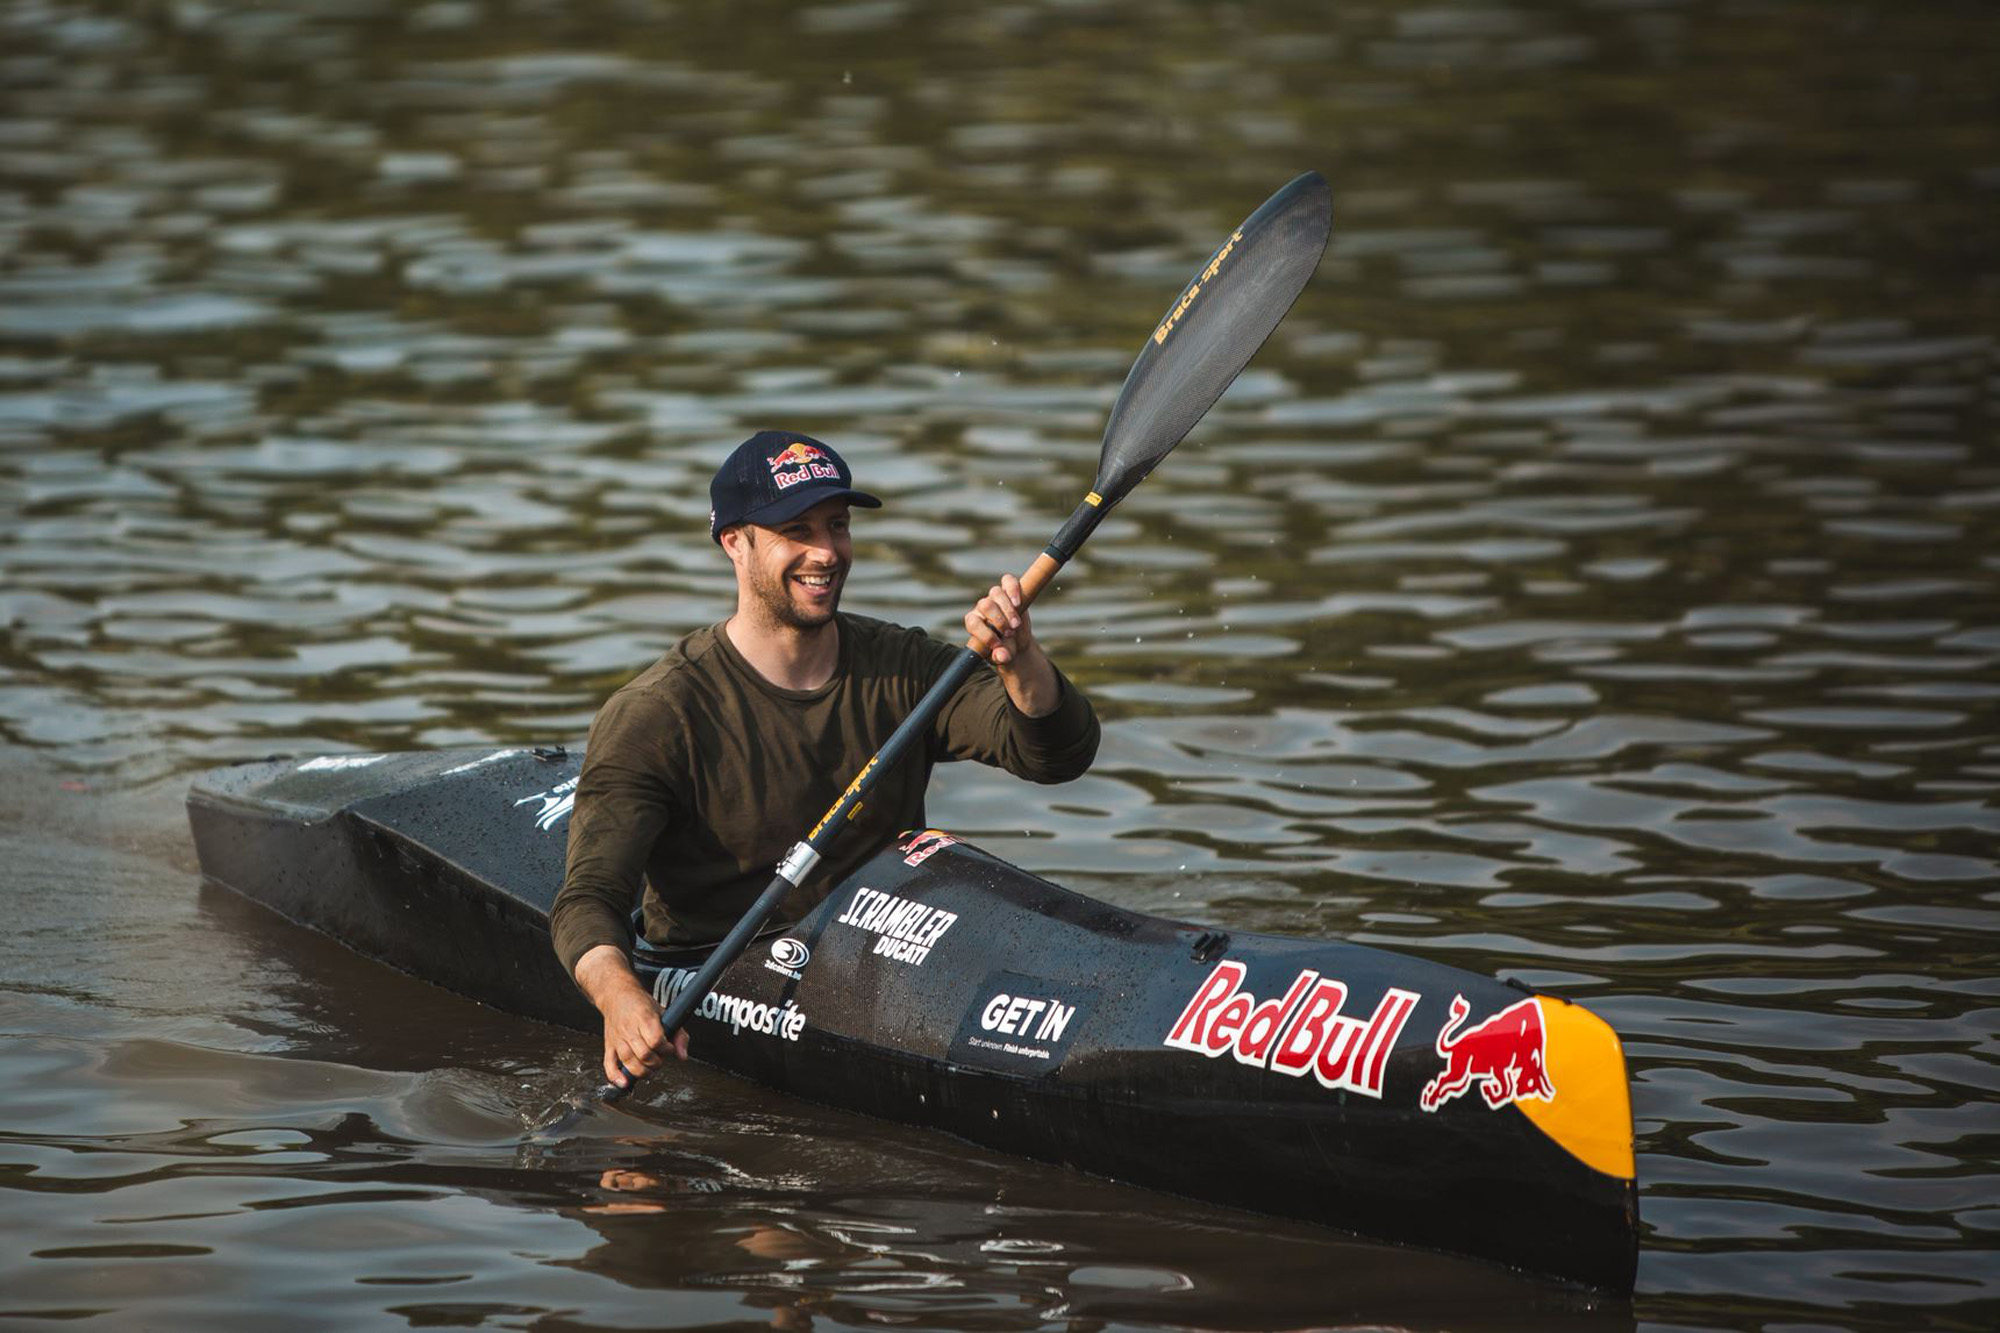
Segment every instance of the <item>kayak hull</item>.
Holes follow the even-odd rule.
[[[935,830],[920,830],[875,856],[804,919],[752,944],[688,1021],[694,1057],[817,1102],[954,1134],[992,1148],[1204,1200],[1333,1226],[1362,1235],[1473,1256],[1617,1294],[1632,1289],[1638,1213],[1628,1087],[1616,1035],[1577,1005],[1440,964],[1352,944],[1221,931],[1127,911],[1071,892]],[[575,752],[499,750],[268,761],[204,774],[189,792],[189,817],[204,875],[383,962],[509,1012],[594,1031],[597,1019],[553,958],[546,919],[561,880],[566,816],[580,758]],[[635,963],[663,1004],[690,980],[700,954],[641,948]]]

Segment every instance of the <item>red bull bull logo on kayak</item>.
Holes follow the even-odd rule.
[[[1471,1009],[1462,995],[1457,995],[1450,1006],[1450,1018],[1436,1039],[1436,1053],[1446,1061],[1444,1069],[1427,1083],[1418,1099],[1421,1109],[1429,1113],[1478,1084],[1482,1098],[1491,1109],[1530,1098],[1553,1102],[1557,1092],[1547,1072],[1545,1031],[1539,1001],[1532,998],[1520,1001],[1468,1029],[1460,1030]]]
[[[1247,966],[1225,958],[1195,992],[1163,1042],[1167,1047],[1213,1058],[1228,1054],[1239,1063],[1294,1077],[1312,1075],[1323,1087],[1380,1098],[1389,1054],[1421,997],[1413,992],[1389,987],[1367,1019],[1341,1012],[1349,996],[1346,984],[1308,969],[1301,971],[1281,996],[1263,1000],[1244,988]]]
[[[823,450],[801,442],[794,442],[768,459],[774,483],[780,491],[809,480],[818,479],[839,480],[839,470],[828,459]]]

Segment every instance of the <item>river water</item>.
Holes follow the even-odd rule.
[[[1515,3],[665,3],[0,0],[0,905],[0,1315],[131,1328],[565,1327],[1990,1329],[2000,1317],[2000,799],[1996,308],[2000,308],[2000,12],[1984,0],[1519,0]],[[724,615],[731,585],[704,533],[707,473],[751,429],[781,424],[835,441],[888,506],[860,521],[849,608],[948,631],[976,588],[1029,560],[1088,487],[1104,414],[1141,339],[1228,226],[1304,168],[1334,182],[1336,232],[1314,286],[1209,420],[1102,529],[1035,618],[1108,724],[1096,771],[1052,792],[979,771],[941,777],[933,820],[1111,902],[1236,929],[1344,936],[1523,980],[1587,1003],[1620,1031],[1632,1066],[1645,1237],[1631,1305],[1116,1186],[787,1100],[695,1067],[564,1144],[521,1151],[518,1116],[583,1076],[589,1041],[490,1012],[364,962],[198,878],[180,800],[200,768],[266,754],[576,740],[602,697],[684,631]]]

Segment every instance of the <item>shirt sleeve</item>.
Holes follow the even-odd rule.
[[[933,754],[940,760],[971,759],[1001,768],[1025,780],[1046,784],[1070,781],[1086,772],[1095,758],[1101,735],[1100,724],[1087,697],[1056,669],[1060,697],[1056,708],[1041,718],[1032,718],[1017,710],[993,666],[981,662],[967,682],[944,707],[933,730]],[[933,640],[939,661],[932,678],[946,667],[957,651]]]
[[[672,792],[669,719],[661,716],[663,705],[639,693],[619,693],[606,703],[591,725],[569,830],[565,879],[549,915],[552,940],[558,959],[573,978],[578,960],[593,947],[609,943],[629,952],[634,941],[630,918],[643,886],[646,863],[657,839],[673,822],[677,804]]]

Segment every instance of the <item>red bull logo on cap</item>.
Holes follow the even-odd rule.
[[[1248,971],[1242,962],[1224,959],[1192,997],[1164,1041],[1165,1046],[1212,1058],[1228,1053],[1238,1062],[1293,1077],[1313,1076],[1322,1086],[1380,1099],[1388,1058],[1402,1029],[1421,998],[1414,993],[1390,987],[1367,1019],[1341,1013],[1349,992],[1345,983],[1302,969],[1282,996],[1262,1001],[1242,987]]]
[[[839,469],[828,459],[825,451],[810,444],[795,441],[768,459],[775,485],[782,491],[794,485],[814,479],[839,481]]]
[[[775,473],[791,466],[808,464],[815,460],[824,459],[825,455],[822,450],[811,445],[800,442],[792,442],[784,449],[769,458],[770,469]]]
[[[1552,1102],[1557,1092],[1547,1072],[1545,1031],[1539,1002],[1531,997],[1502,1010],[1469,1029],[1459,1030],[1471,1010],[1463,995],[1457,995],[1450,1006],[1450,1018],[1436,1039],[1436,1053],[1446,1061],[1445,1068],[1425,1085],[1419,1100],[1420,1108],[1429,1113],[1479,1083],[1482,1098],[1490,1109],[1532,1098]]]

